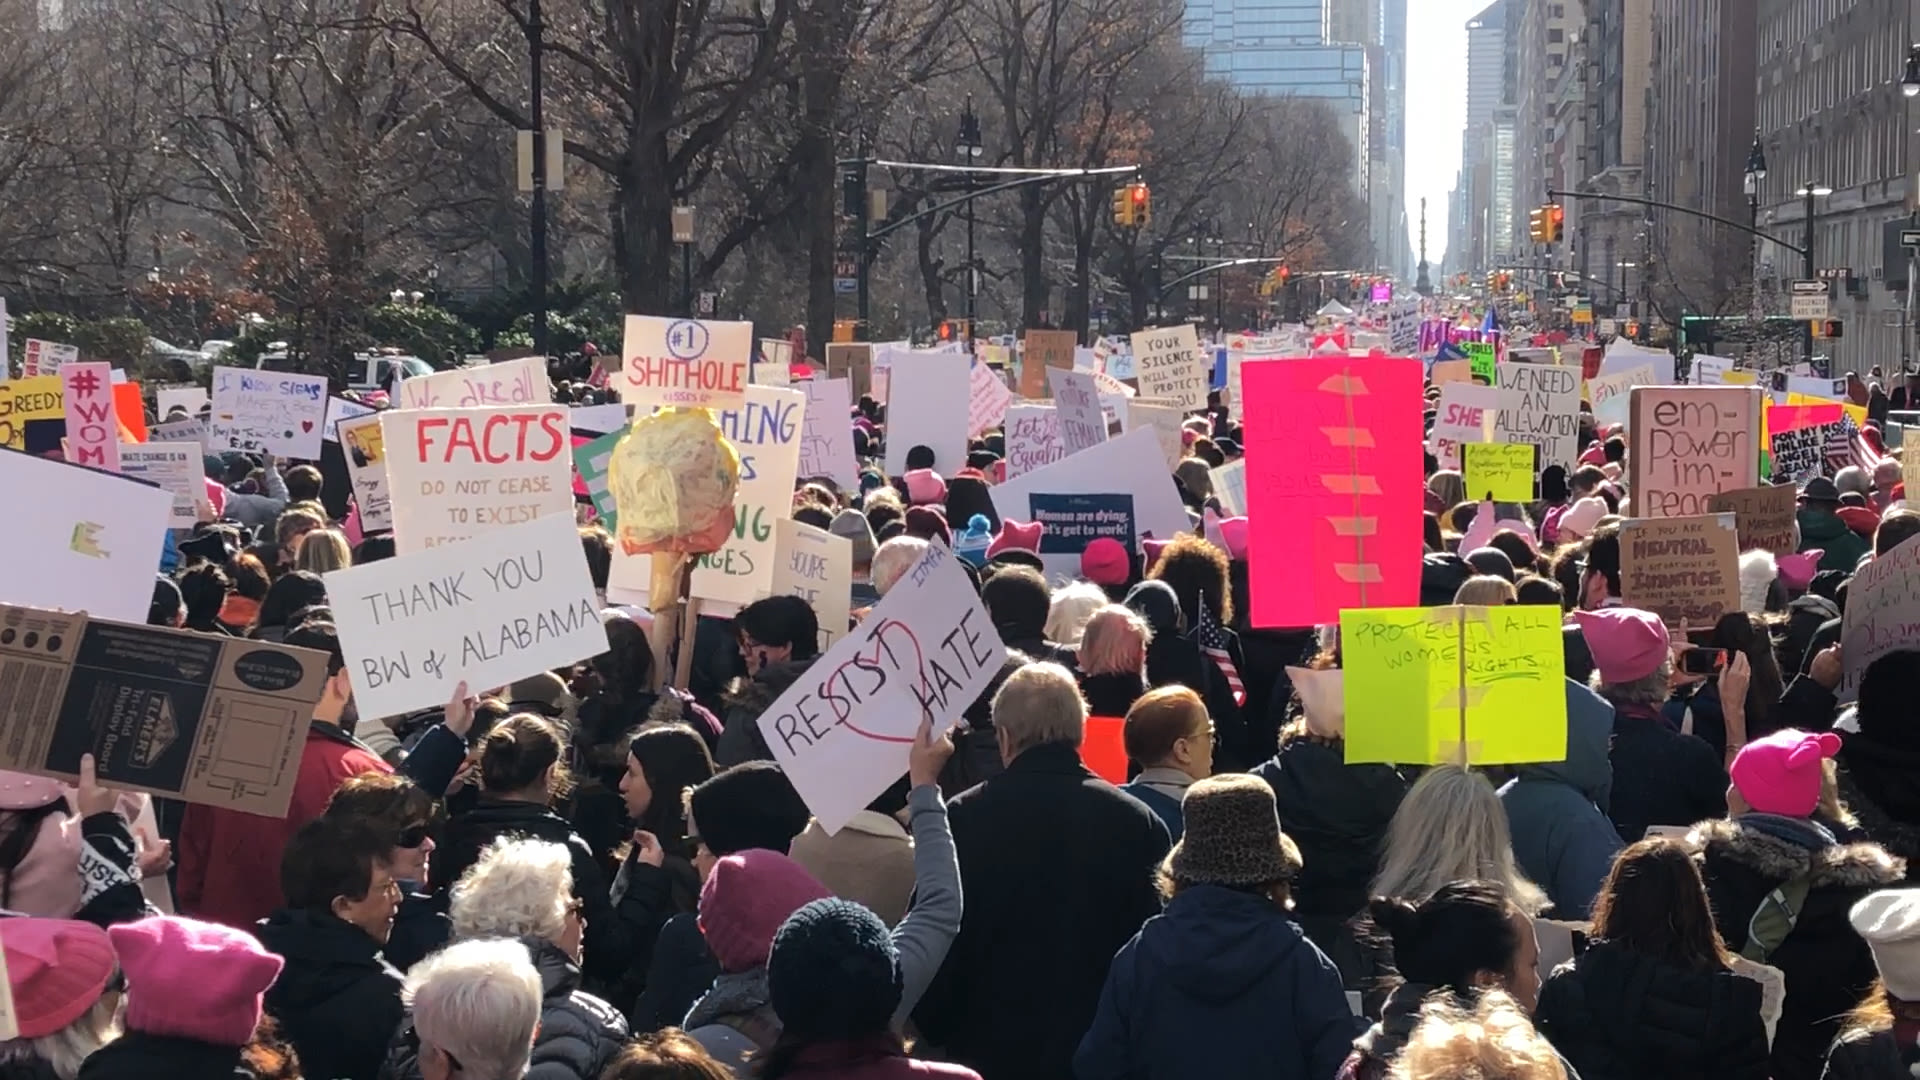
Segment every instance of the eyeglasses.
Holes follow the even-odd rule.
[[[395,847],[403,849],[416,849],[422,846],[428,838],[428,828],[424,825],[415,825],[401,831],[394,840]]]
[[[566,906],[566,914],[571,917],[578,918],[583,917],[584,905],[584,899],[576,897],[569,900]]]

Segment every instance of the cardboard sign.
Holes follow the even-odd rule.
[[[1620,538],[1621,602],[1657,614],[1673,628],[1684,621],[1693,627],[1710,627],[1723,613],[1740,610],[1738,566],[1739,545],[1735,515],[1723,513],[1676,517],[1630,519],[1623,523]]]
[[[149,430],[148,443],[163,443],[178,442],[194,445],[200,457],[208,456],[209,423],[204,420],[191,420],[157,424]]]
[[[1433,362],[1429,372],[1429,382],[1435,386],[1444,386],[1457,383],[1473,383],[1473,373],[1470,360],[1447,360]],[[1490,378],[1487,386],[1491,386]]]
[[[1080,556],[1093,540],[1104,537],[1115,539],[1131,552],[1139,547],[1132,494],[1058,494],[1033,492],[1029,494],[1027,520],[1044,523],[1039,554]]]
[[[1630,370],[1598,377],[1587,384],[1588,397],[1597,424],[1603,427],[1627,423],[1629,419],[1629,392],[1632,388],[1651,384],[1653,377],[1653,367],[1644,364]]]
[[[760,342],[760,358],[752,367],[751,381],[760,385],[783,387],[790,386],[792,379],[792,343],[786,340],[762,338]]]
[[[1578,424],[1581,379],[1579,373],[1570,368],[1523,364],[1501,365],[1496,372],[1500,394],[1492,441],[1540,446],[1539,467],[1558,464],[1570,470],[1579,455]]]
[[[857,629],[821,657],[758,718],[758,727],[775,758],[826,832],[835,833],[905,772],[910,748],[923,717],[929,719],[936,733],[944,730],[983,693],[1004,663],[1006,652],[957,557],[937,542],[905,573]]]
[[[1168,399],[1182,409],[1200,409],[1206,407],[1210,380],[1209,363],[1200,353],[1194,327],[1188,323],[1176,326],[1144,330],[1131,334],[1135,376],[1141,394],[1147,397]]]
[[[29,338],[24,343],[22,373],[24,377],[57,375],[64,365],[78,361],[79,351],[75,345]]]
[[[1042,398],[1049,394],[1048,369],[1072,370],[1078,340],[1076,332],[1068,331],[1030,329],[1024,332],[1020,387],[1021,396],[1032,398]]]
[[[1423,543],[1421,525],[1424,494],[1422,470],[1421,365],[1418,360],[1330,357],[1250,366],[1245,375],[1249,403],[1245,425],[1249,531],[1250,607],[1254,627],[1308,627],[1336,621],[1342,609],[1407,606],[1418,602]]]
[[[1861,566],[1849,586],[1841,637],[1844,672],[1835,697],[1842,704],[1857,700],[1861,677],[1873,662],[1893,651],[1920,647],[1920,537],[1914,537]]]
[[[536,355],[483,366],[462,368],[404,380],[400,387],[399,407],[407,409],[436,408],[467,408],[484,406],[546,404],[552,401],[544,360]]]
[[[169,525],[174,528],[191,528],[198,522],[198,503],[206,498],[202,460],[193,445],[181,443],[130,443],[118,445],[119,470],[123,475],[156,485],[172,495],[172,508]]]
[[[977,362],[972,365],[969,376],[969,439],[1004,424],[1007,410],[1014,397],[1001,374],[985,362]]]
[[[802,477],[830,477],[840,491],[858,491],[858,466],[854,453],[849,382],[845,378],[833,379],[817,377],[806,382],[803,388],[806,396],[803,425],[799,454],[798,475]]]
[[[326,574],[325,581],[361,716],[372,718],[393,716],[447,702],[459,681],[474,689],[494,687],[603,653],[609,648],[584,553],[573,518],[554,515],[492,530],[474,538]]]
[[[1630,390],[1628,476],[1634,514],[1645,518],[1691,516],[1709,512],[1709,500],[1717,493],[1758,486],[1758,444],[1760,396],[1754,389],[1737,387],[1641,387]]]
[[[1131,399],[1127,404],[1125,429],[1130,432],[1137,429],[1147,429],[1153,431],[1162,453],[1166,469],[1170,471],[1184,457],[1184,439],[1182,424],[1185,414],[1178,406],[1162,401],[1150,400],[1142,397]]]
[[[344,421],[377,413],[375,408],[337,396],[329,399],[327,409],[327,416],[324,433],[324,441],[339,442],[338,425]]]
[[[806,600],[816,615],[819,628],[819,651],[824,652],[848,633],[851,625],[852,541],[787,517],[776,521],[777,553],[770,595],[794,595]]]
[[[935,472],[951,477],[967,464],[969,413],[958,404],[969,399],[971,359],[962,353],[919,351],[898,359],[889,382],[887,410],[888,432],[885,448],[885,469],[893,476],[905,474],[907,456],[913,447],[923,445],[933,450]]]
[[[321,697],[327,674],[326,654],[259,641],[110,621],[87,615],[0,605],[0,722],[10,737],[0,743],[0,768],[76,781],[81,755],[93,754],[99,779],[116,787],[277,818],[288,812],[314,705]]]
[[[1498,388],[1470,382],[1451,382],[1442,387],[1429,442],[1441,468],[1457,470],[1462,466],[1461,448],[1465,443],[1490,443],[1500,395]]]
[[[1340,613],[1345,716],[1345,760],[1350,763],[1490,765],[1564,761],[1567,753],[1567,714],[1560,611],[1554,607],[1502,606],[1348,610]]]
[[[214,368],[210,445],[218,449],[231,449],[254,454],[269,453],[282,458],[317,460],[321,455],[322,431],[327,405],[327,377],[225,367]]]
[[[64,420],[64,394],[59,376],[55,374],[27,377],[0,383],[0,445],[17,450],[24,448],[26,424],[37,420]]]
[[[624,403],[644,410],[658,405],[718,409],[738,407],[744,402],[754,344],[753,326],[751,322],[709,321],[629,315],[625,319],[622,369],[611,378]]]
[[[528,405],[469,408],[386,411],[379,416],[393,510],[393,531],[397,552],[407,554],[459,541],[552,514],[572,519],[570,434],[564,405]]]
[[[1213,491],[1227,517],[1240,516],[1246,514],[1246,462],[1243,458],[1210,470]]]
[[[1464,478],[1469,499],[1478,500],[1488,498],[1498,502],[1530,502],[1534,497],[1534,446],[1522,444],[1484,443],[1468,443],[1461,446],[1464,470]]]
[[[76,464],[119,472],[118,425],[115,418],[110,365],[103,362],[68,363],[60,369],[66,418],[68,460]]]
[[[1796,490],[1792,485],[1771,485],[1725,491],[1709,497],[1705,507],[1707,512],[1717,514],[1731,513],[1735,515],[1739,551],[1766,550],[1778,556],[1792,554],[1798,549]]]
[[[1055,404],[1062,445],[1065,453],[1069,455],[1106,442],[1108,431],[1095,383],[1090,374],[1056,368],[1048,371],[1048,382]]]
[[[138,623],[146,618],[165,534],[173,514],[173,495],[157,486],[92,469],[18,452],[0,452],[0,490],[34,493],[33,497],[15,499],[8,510],[6,558],[0,560],[0,602],[32,607],[86,612],[95,616]]]
[[[1060,437],[1057,413],[1055,406],[1021,403],[1008,407],[1005,425],[1006,475],[1009,480],[1056,463],[1067,455]]]
[[[378,414],[342,420],[337,429],[363,532],[387,531],[393,529],[393,514],[382,425]]]
[[[831,343],[825,346],[825,359],[828,377],[848,379],[855,400],[868,394],[871,388],[873,347],[866,343]]]
[[[1039,469],[1009,478],[990,489],[996,512],[1001,519],[1029,520],[1033,494],[1052,495],[1130,496],[1138,537],[1169,539],[1192,528],[1174,481],[1164,466],[1157,438],[1150,431],[1135,430]],[[1048,574],[1076,574],[1079,568],[1078,555],[1049,555],[1041,553]]]
[[[185,419],[195,419],[211,407],[211,398],[206,390],[195,387],[160,387],[156,392],[157,413],[162,421],[168,421],[176,411],[186,414]]]

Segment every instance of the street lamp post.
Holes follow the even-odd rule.
[[[1807,181],[1794,193],[1804,199],[1803,270],[1805,280],[1813,280],[1817,277],[1814,248],[1814,229],[1815,199],[1833,195],[1832,187]],[[1803,327],[1803,360],[1810,364],[1813,358],[1813,334],[1810,320]]]
[[[525,32],[528,43],[530,70],[530,120],[533,131],[530,207],[531,228],[530,245],[530,287],[533,309],[532,330],[533,344],[544,359],[548,354],[548,322],[547,299],[549,267],[548,260],[546,137],[544,118],[544,82],[543,67],[544,27],[541,0],[529,0]]]
[[[1615,265],[1620,272],[1618,288],[1615,293],[1615,299],[1616,307],[1626,301],[1628,271],[1637,267],[1637,263],[1633,261],[1617,261]]]
[[[1902,331],[1902,372],[1903,378],[1911,365],[1916,290],[1920,290],[1920,262],[1916,261],[1916,249],[1908,248],[1907,294]],[[1906,127],[1912,129],[1911,104],[1916,97],[1920,97],[1920,43],[1911,44],[1900,85],[1906,104]],[[1909,226],[1920,225],[1920,203],[1910,197]],[[1911,135],[1902,135],[1902,172],[1907,173],[1907,152]]]
[[[956,148],[958,159],[969,167],[966,173],[966,186],[970,195],[975,191],[977,176],[972,170],[984,153],[978,118],[973,109],[972,96],[968,93],[964,106]],[[975,243],[975,215],[973,199],[966,202],[966,241],[967,247],[964,310],[970,347],[975,335],[974,324],[976,313],[977,280],[978,276]]]
[[[1763,311],[1760,298],[1759,253],[1757,230],[1760,186],[1767,173],[1767,164],[1759,132],[1756,130],[1745,167],[1744,186],[1750,209],[1749,229],[1753,234],[1750,239],[1750,263],[1751,279],[1750,317],[1757,322],[1762,317]]]

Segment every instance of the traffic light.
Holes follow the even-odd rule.
[[[1148,185],[1143,182],[1136,182],[1128,186],[1128,193],[1131,205],[1132,224],[1144,230],[1151,222],[1151,194]]]
[[[939,342],[949,342],[970,338],[969,329],[967,320],[963,319],[958,320],[948,319],[940,322],[935,329]]]
[[[1530,210],[1529,223],[1529,235],[1534,243],[1548,243],[1546,218],[1547,212],[1546,206]]]
[[[1112,202],[1112,210],[1114,225],[1122,227],[1133,227],[1136,223],[1132,193],[1132,185],[1123,185],[1115,190]]]
[[[1815,338],[1836,339],[1843,337],[1843,324],[1841,320],[1830,319],[1814,321],[1812,325]]]
[[[1543,209],[1543,219],[1545,238],[1545,242],[1549,244],[1557,244],[1563,235],[1565,214],[1563,205],[1558,203],[1549,203]]]

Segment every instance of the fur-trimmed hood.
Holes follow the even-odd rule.
[[[1905,861],[1888,854],[1880,845],[1869,842],[1827,845],[1814,850],[1744,824],[1740,818],[1704,821],[1695,826],[1687,841],[1702,855],[1737,863],[1766,878],[1783,881],[1808,871],[1812,888],[1875,888],[1899,883],[1905,876]]]

